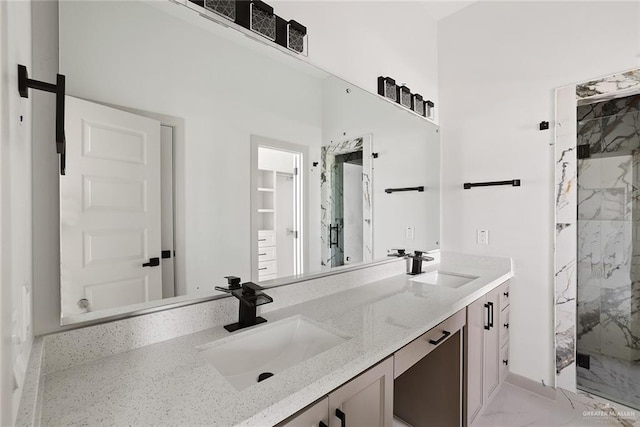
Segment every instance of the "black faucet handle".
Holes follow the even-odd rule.
[[[251,294],[255,294],[256,291],[260,291],[264,289],[264,288],[252,282],[246,282],[242,284],[242,287],[243,293]]]
[[[240,277],[232,276],[225,276],[225,279],[227,279],[229,285],[229,289],[231,289],[231,290],[240,288],[241,279]]]

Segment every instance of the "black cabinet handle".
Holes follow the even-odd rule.
[[[330,427],[327,424],[322,421],[320,421],[318,425],[320,427]]]
[[[504,365],[508,365],[508,360],[504,360],[502,361]]]
[[[504,326],[507,330],[509,327],[509,323],[505,323]]]
[[[485,303],[484,306],[485,309],[487,309],[486,316],[486,323],[484,324],[484,328],[485,330],[489,330],[490,328],[489,317],[490,319],[489,304]]]
[[[266,253],[260,253],[257,255],[261,256],[265,256],[268,254]]]
[[[492,302],[488,302],[488,304],[490,308],[490,313],[489,328],[494,327],[494,303]]]
[[[262,268],[257,269],[260,271],[269,269],[267,268],[269,267],[264,267]]]
[[[439,339],[435,340],[429,340],[429,343],[433,345],[437,345],[441,343],[444,340],[451,334],[449,331],[443,330],[443,334]]]
[[[160,259],[157,257],[153,257],[155,258],[150,258],[149,262],[145,263],[142,264],[143,267],[155,267],[160,265]]]
[[[504,292],[503,295],[508,298],[509,296],[509,292]]]
[[[336,408],[335,415],[341,422],[341,427],[346,427],[346,415],[343,411],[338,408]]]

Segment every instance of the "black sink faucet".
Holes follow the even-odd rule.
[[[416,275],[422,273],[422,261],[432,261],[435,259],[422,253],[426,251],[420,251],[416,250],[413,255],[408,255],[408,259],[409,258],[413,260],[411,270],[408,274],[412,275]]]
[[[256,317],[256,310],[257,306],[273,302],[272,298],[262,292],[263,288],[255,283],[249,282],[240,284],[241,280],[239,277],[231,276],[226,276],[229,285],[227,289],[216,285],[215,289],[221,291],[232,294],[240,301],[239,308],[239,322],[224,326],[224,328],[230,332],[262,323],[268,321],[261,317]]]

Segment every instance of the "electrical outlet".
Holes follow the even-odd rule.
[[[480,244],[488,245],[489,243],[489,230],[477,230],[477,243]]]
[[[406,228],[405,235],[406,239],[413,240],[415,237],[415,228],[413,227],[407,226]]]

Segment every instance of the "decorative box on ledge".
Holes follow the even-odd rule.
[[[273,7],[259,0],[246,1],[236,1],[236,15],[237,13],[236,23],[272,41],[276,41],[276,16]]]
[[[204,8],[217,14],[227,19],[235,22],[236,18],[236,2],[233,0],[204,0]]]
[[[414,112],[421,116],[431,119],[433,119],[434,108],[435,104],[431,101],[425,101],[423,97],[419,94],[412,94],[410,90],[406,85],[398,86],[393,78],[380,76],[378,79],[378,94],[393,101]]]
[[[379,94],[395,102],[398,102],[399,96],[399,89],[396,84],[395,80],[389,77],[384,77],[380,76],[378,79],[378,94]]]
[[[276,16],[277,24],[277,30],[276,43],[293,51],[299,53],[306,55],[307,53],[307,31],[306,27],[294,20],[287,21],[279,16]]]

